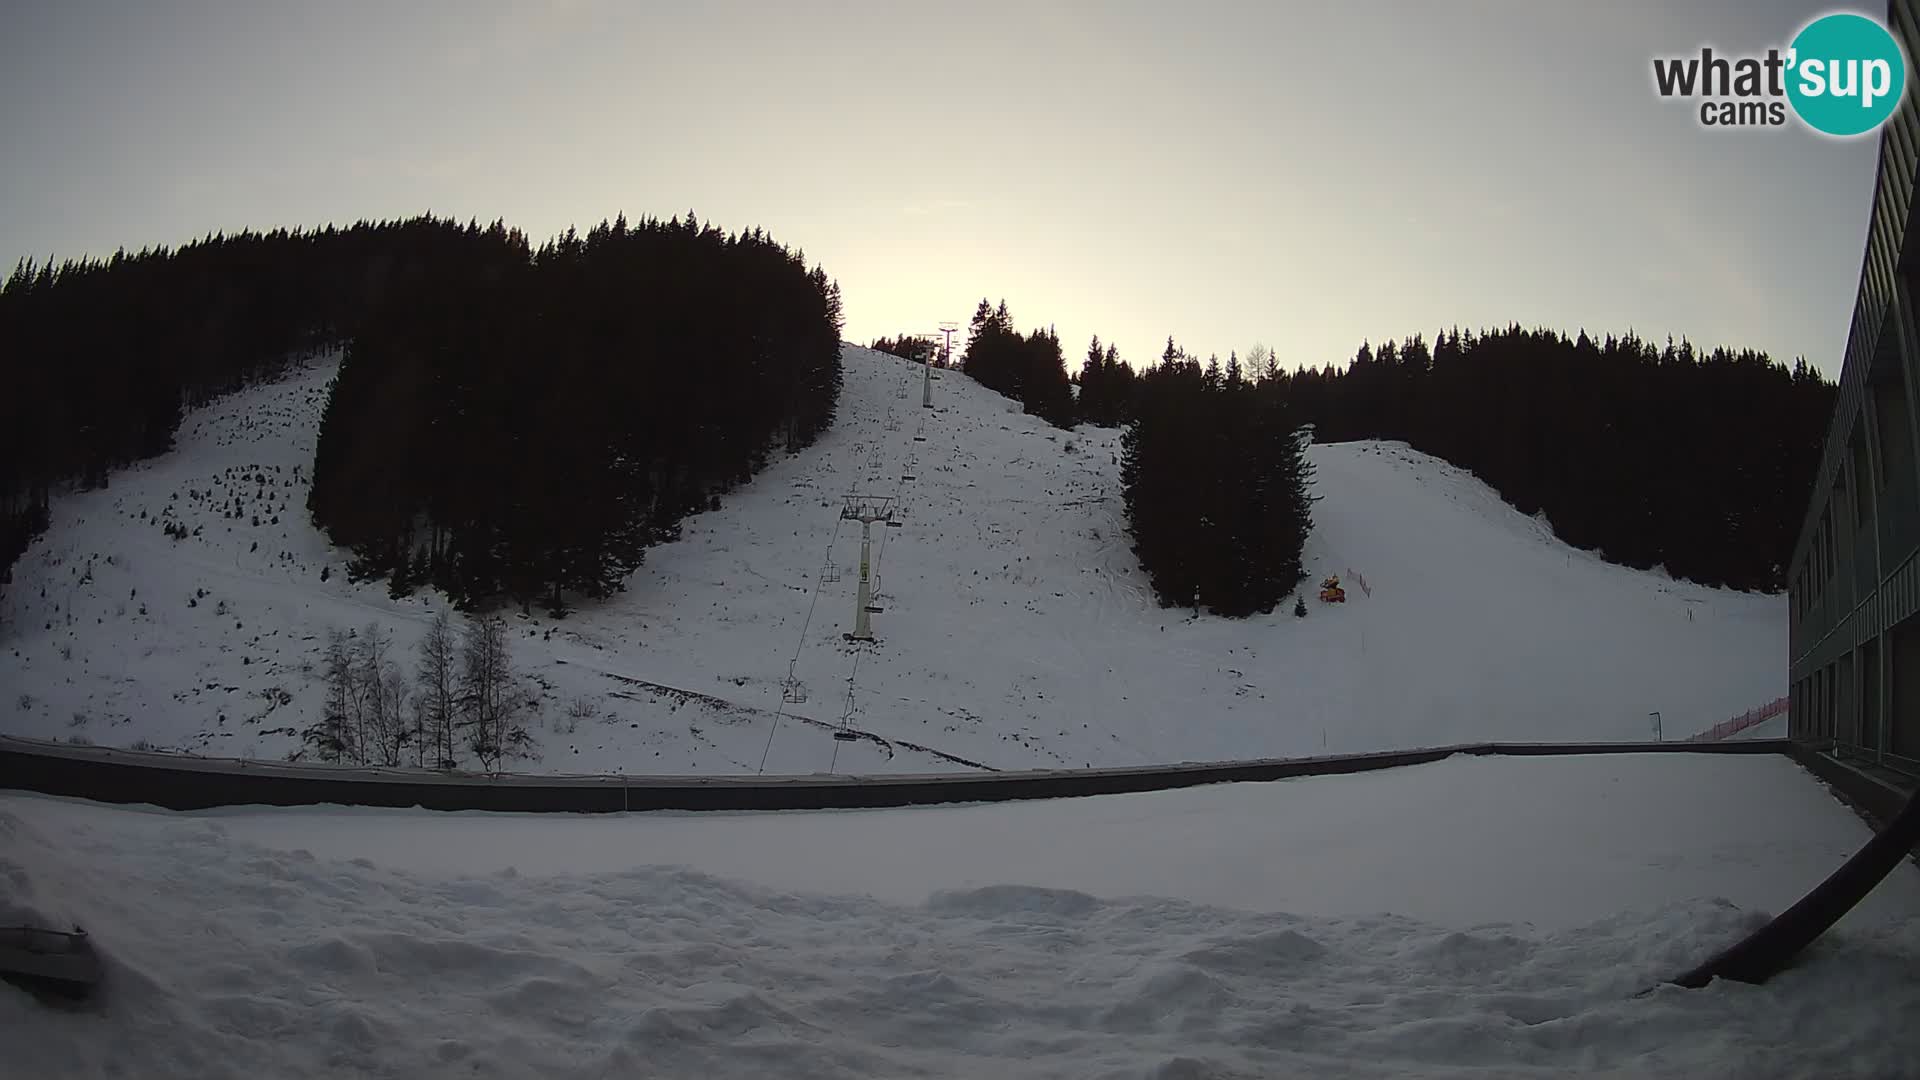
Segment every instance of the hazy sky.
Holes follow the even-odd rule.
[[[0,257],[99,254],[226,230],[437,213],[519,224],[537,241],[573,223],[685,212],[728,228],[762,224],[839,279],[853,340],[966,320],[982,295],[1007,300],[1020,326],[1055,323],[1073,364],[1096,330],[1136,363],[1156,358],[1168,334],[1199,355],[1269,343],[1289,365],[1347,358],[1360,340],[1512,321],[1754,346],[1837,373],[1859,274],[1878,137],[1831,141],[1798,128],[1704,131],[1692,107],[1654,96],[1651,57],[1780,45],[1825,5],[1761,0],[1674,4],[1657,2],[1053,3],[636,2],[9,0],[0,21]]]

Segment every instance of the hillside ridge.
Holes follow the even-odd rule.
[[[936,372],[933,410],[920,409],[921,369],[889,355],[847,345],[840,417],[814,447],[776,461],[648,556],[622,593],[561,620],[510,611],[516,666],[541,689],[540,758],[517,767],[551,772],[742,773],[881,772],[1121,765],[1347,752],[1492,739],[1645,739],[1656,709],[1669,736],[1688,733],[1777,695],[1784,680],[1785,600],[1708,588],[1607,564],[1557,541],[1543,522],[1517,512],[1470,474],[1394,442],[1315,445],[1316,528],[1307,548],[1309,617],[1278,612],[1239,621],[1154,606],[1124,529],[1117,429],[1056,430],[958,372]],[[322,360],[189,413],[174,452],[115,474],[107,488],[56,499],[50,531],[24,555],[3,603],[10,733],[276,759],[294,751],[321,703],[320,654],[328,631],[378,621],[396,635],[394,655],[410,667],[414,642],[442,599],[425,592],[394,601],[382,583],[348,583],[346,561],[305,519],[305,482],[332,361]],[[847,491],[896,498],[899,527],[874,526],[877,645],[850,646],[860,529],[838,516]],[[1344,606],[1311,599],[1319,578],[1356,571]],[[782,701],[790,661],[807,700]],[[837,744],[829,730],[844,723],[871,738]],[[598,711],[590,720],[565,715],[575,700]],[[174,541],[160,528],[177,521],[190,535]]]

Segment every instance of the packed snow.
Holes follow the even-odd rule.
[[[860,773],[1123,765],[1364,751],[1479,740],[1647,739],[1656,710],[1670,739],[1695,732],[1783,693],[1787,611],[1784,598],[1714,590],[1608,564],[1564,545],[1469,474],[1396,443],[1316,445],[1316,526],[1307,550],[1309,614],[1231,620],[1155,605],[1124,531],[1116,429],[1055,430],[957,372],[936,373],[934,410],[920,408],[921,368],[849,345],[838,421],[816,446],[778,461],[650,555],[622,595],[564,618],[516,614],[515,660],[543,696],[534,772]],[[0,610],[0,674],[8,733],[246,757],[285,757],[321,704],[320,655],[328,630],[382,623],[406,657],[441,599],[425,593],[393,601],[383,583],[349,584],[343,555],[310,525],[303,510],[330,360],[190,413],[172,454],[115,474],[108,489],[58,497],[50,530],[21,558]],[[848,491],[894,497],[899,527],[874,526],[878,645],[856,651],[842,636],[852,628],[861,529],[838,516]],[[1346,577],[1347,604],[1314,601],[1319,579]],[[782,701],[790,664],[807,700]],[[867,737],[849,744],[829,737],[842,721]],[[192,535],[170,540],[161,523],[178,522]]]
[[[1820,880],[1866,839],[1866,829],[1796,765],[1775,756],[1635,755],[1536,759],[1459,758],[1391,772],[1040,803],[770,815],[523,816],[325,809],[172,813],[0,794],[0,917],[85,925],[110,965],[102,1000],[78,1011],[53,1009],[0,985],[0,1074],[28,1077],[479,1076],[1092,1076],[1892,1076],[1920,1061],[1920,871],[1906,863],[1790,970],[1765,985],[1642,991],[1736,939]]]

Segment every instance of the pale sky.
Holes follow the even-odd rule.
[[[518,224],[537,242],[573,223],[686,212],[729,229],[762,224],[841,282],[852,340],[966,321],[981,296],[1007,300],[1021,328],[1054,323],[1073,366],[1094,331],[1138,365],[1156,358],[1168,334],[1199,355],[1268,343],[1288,365],[1346,359],[1361,340],[1514,321],[1756,347],[1837,374],[1861,264],[1878,137],[1835,141],[1790,126],[1720,133],[1700,128],[1694,107],[1655,97],[1652,57],[1783,45],[1823,4],[1762,0],[1659,2],[1058,3],[616,2],[9,0],[0,22],[0,258],[67,256],[186,241],[206,232],[436,214]]]

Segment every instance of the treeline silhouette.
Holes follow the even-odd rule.
[[[840,386],[841,303],[837,285],[759,230],[729,236],[689,215],[683,220],[602,223],[583,236],[572,231],[531,253],[517,237],[430,280],[412,283],[366,320],[347,348],[321,427],[309,504],[315,523],[356,554],[356,577],[386,576],[397,595],[429,582],[468,610],[543,600],[558,615],[571,595],[601,598],[620,588],[650,545],[673,536],[687,513],[717,506],[719,495],[750,478],[774,450],[803,448],[831,423]]]
[[[916,363],[930,363],[936,368],[946,367],[942,354],[943,345],[923,336],[902,334],[895,338],[882,337],[874,340],[869,347],[874,350],[891,354]]]
[[[1134,415],[1134,405],[1141,381],[1134,369],[1120,358],[1117,347],[1109,344],[1103,349],[1097,333],[1092,338],[1081,368],[1072,378],[1078,389],[1075,412],[1078,422],[1112,427],[1124,423]],[[1173,355],[1172,342],[1169,338],[1169,355]]]
[[[1632,334],[1595,338],[1513,326],[1479,333],[1448,330],[1429,346],[1420,336],[1361,348],[1348,366],[1276,373],[1283,392],[1324,441],[1395,438],[1473,472],[1524,514],[1543,513],[1561,540],[1636,569],[1664,566],[1672,575],[1704,584],[1770,591],[1782,589],[1833,406],[1835,388],[1801,359],[1790,368],[1754,350],[1698,350],[1685,341],[1657,346]]]
[[[1319,442],[1396,439],[1474,473],[1525,514],[1543,514],[1562,540],[1612,561],[1702,583],[1777,592],[1801,523],[1836,388],[1801,359],[1789,367],[1759,352],[1667,342],[1662,347],[1630,333],[1596,338],[1516,325],[1363,345],[1349,363],[1285,371],[1264,348],[1245,363],[1209,361],[1222,380],[1278,397],[1292,422],[1312,426]],[[1178,357],[1182,364],[1194,362],[1170,341],[1158,367],[1139,373],[1095,335],[1071,384],[1078,396],[1059,384],[1057,340],[1049,329],[1021,337],[1003,301],[997,309],[981,301],[973,321],[964,370],[1054,424],[1133,422],[1151,409],[1185,407],[1150,401],[1179,380],[1147,377]],[[1163,599],[1189,603],[1184,577]],[[1206,437],[1204,423],[1169,429]]]
[[[1311,528],[1311,468],[1304,451],[1311,438],[1277,382],[1258,383],[1246,377],[1236,361],[1224,370],[1215,360],[1204,367],[1169,342],[1160,364],[1139,376],[1131,422],[1123,436],[1122,480],[1126,511],[1135,551],[1162,606],[1207,607],[1219,615],[1243,616],[1270,611],[1303,580],[1302,552]]]
[[[676,522],[680,513],[755,467],[770,439],[798,448],[830,423],[838,382],[838,287],[759,231],[727,238],[690,215],[682,222],[607,225],[596,243],[571,236],[534,253],[518,229],[432,217],[321,228],[211,235],[188,245],[59,262],[22,260],[0,286],[0,350],[9,389],[0,396],[0,587],[10,580],[11,566],[48,521],[49,498],[64,487],[104,487],[113,470],[171,449],[183,411],[250,384],[279,377],[294,362],[366,336],[361,362],[344,365],[344,393],[330,404],[319,498],[341,538],[360,550],[363,573],[398,572],[398,586],[450,573],[451,513],[469,487],[511,480],[514,499],[527,494],[526,472],[540,469],[550,490],[606,483],[608,469],[645,473],[644,485],[621,492],[611,507],[586,508],[598,487],[567,508],[534,502],[560,536],[598,538],[621,553],[579,550],[581,542],[523,535],[469,561],[459,579],[473,598],[492,587],[605,589],[608,574]],[[668,447],[645,460],[585,461],[618,423],[656,426],[645,445]],[[390,519],[396,505],[424,492],[432,498],[420,521],[425,557],[397,558],[408,532]],[[561,561],[536,573],[526,562],[529,542]],[[486,409],[515,418],[485,434],[472,426]],[[570,420],[557,381],[570,378],[581,410]],[[509,339],[526,350],[517,367],[506,362],[498,343]],[[585,354],[600,344],[611,350],[595,364]],[[452,463],[432,456],[448,449],[466,456]],[[650,508],[634,526],[636,498]],[[592,397],[612,390],[641,398]]]
[[[983,297],[970,323],[967,346],[959,366],[965,373],[983,385],[1021,403],[1025,411],[1063,428],[1071,428],[1076,421],[1074,396],[1057,335],[1050,328],[1021,335],[1014,329],[1013,320],[1004,300],[995,309]]]
[[[423,217],[404,221],[356,224],[348,228],[215,234],[176,249],[152,248],[100,258],[19,262],[0,288],[0,339],[7,389],[0,397],[0,585],[31,539],[46,527],[50,493],[69,485],[85,489],[105,486],[112,470],[169,450],[184,410],[256,381],[276,377],[287,363],[351,335],[374,304],[386,293],[458,264],[506,230]]]

